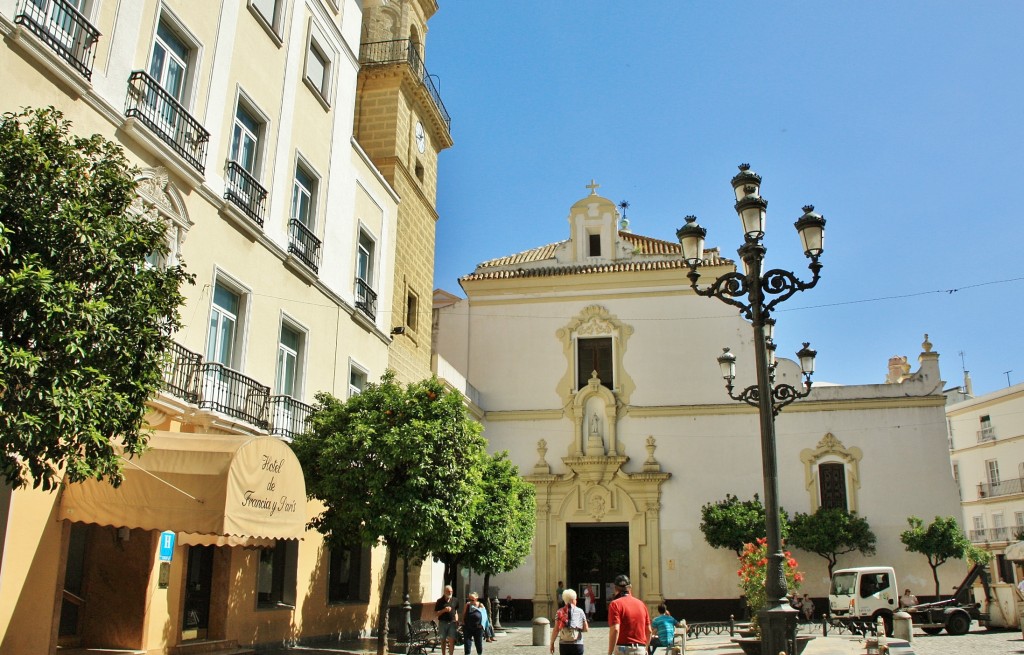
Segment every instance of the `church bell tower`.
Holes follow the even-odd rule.
[[[400,197],[397,220],[393,307],[380,307],[380,311],[391,311],[391,327],[396,333],[390,350],[389,367],[395,370],[400,383],[415,381],[431,376],[431,306],[435,248],[437,172],[438,154],[453,144],[450,131],[450,119],[437,88],[436,77],[429,74],[424,62],[427,22],[438,9],[437,0],[363,0],[363,19],[354,136]]]

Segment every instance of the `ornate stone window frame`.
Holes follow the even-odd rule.
[[[862,449],[855,447],[848,448],[831,433],[827,433],[819,442],[815,448],[802,450],[800,456],[805,468],[805,486],[810,498],[811,513],[816,512],[821,505],[818,465],[825,463],[840,463],[844,465],[847,490],[847,509],[852,512],[858,511],[857,491],[860,487],[859,465],[863,456]]]
[[[180,262],[181,248],[193,223],[189,218],[186,206],[181,194],[170,180],[168,170],[162,167],[142,169],[136,180],[136,197],[129,206],[128,211],[147,216],[154,220],[163,220],[168,224],[167,237],[169,250],[163,262],[165,266],[177,266]]]
[[[633,327],[624,323],[602,306],[598,305],[591,305],[586,307],[566,325],[556,331],[555,335],[562,343],[566,364],[566,372],[557,385],[556,390],[563,402],[563,406],[568,407],[573,404],[576,394],[585,390],[589,385],[577,389],[576,342],[579,337],[611,337],[613,352],[613,367],[616,386],[613,392],[617,407],[628,406],[635,384],[623,364],[628,340],[634,331]]]

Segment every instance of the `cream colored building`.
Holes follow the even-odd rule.
[[[1024,569],[1003,557],[1008,545],[1024,540],[1024,384],[1017,384],[1004,389],[950,404],[946,409],[952,465],[962,501],[963,525],[971,542],[993,554],[994,558],[990,568],[999,607],[991,607],[990,612],[997,621],[1005,620],[1007,625],[1017,625],[1019,598],[1014,589],[1016,583],[1024,578]]]
[[[651,605],[667,601],[675,616],[692,620],[722,619],[739,612],[735,554],[709,547],[699,529],[701,505],[735,494],[744,499],[763,491],[758,422],[756,408],[728,399],[715,357],[729,346],[738,359],[737,390],[753,383],[754,352],[750,325],[718,301],[696,296],[689,286],[679,244],[620,229],[618,208],[595,190],[569,207],[565,240],[478,264],[476,270],[460,280],[466,299],[438,292],[435,319],[439,371],[448,366],[468,381],[455,384],[472,391],[492,450],[510,450],[511,458],[537,490],[537,526],[533,554],[517,571],[495,577],[502,596],[532,600],[534,616],[549,615],[558,580],[576,588],[592,582],[598,588],[600,618],[615,574],[629,573],[636,594]],[[908,516],[957,515],[959,505],[947,458],[943,387],[936,353],[926,340],[915,370],[899,383],[855,386],[817,385],[808,398],[786,407],[777,419],[780,502],[788,512],[814,512],[820,505],[844,506],[867,517],[878,539],[878,555],[869,559],[852,555],[840,557],[841,566],[881,562],[895,567],[901,586],[927,590],[932,575],[924,556],[907,553],[898,539]],[[808,575],[804,590],[820,600],[828,591],[827,565],[819,556],[796,552],[802,570]],[[700,269],[702,286],[736,267],[715,249],[708,249]],[[800,385],[800,374],[795,362],[780,357],[777,382]],[[964,570],[952,562],[939,570],[944,590],[960,580]],[[828,362],[845,354],[821,352],[818,369],[827,377]]]
[[[6,490],[1,494],[0,653],[53,653],[58,646],[112,648],[141,653],[187,652],[193,646],[226,648],[365,632],[375,623],[381,554],[364,549],[333,552],[303,527],[309,515],[299,465],[282,442],[301,429],[316,392],[323,390],[344,398],[386,371],[396,326],[412,322],[392,309],[409,306],[409,293],[429,293],[433,252],[408,251],[396,269],[395,249],[422,236],[400,237],[399,217],[406,200],[431,228],[437,151],[450,144],[446,125],[421,102],[428,80],[410,73],[412,59],[383,61],[364,44],[366,33],[387,41],[358,0],[243,0],[213,4],[180,0],[0,0],[0,57],[6,110],[51,104],[61,109],[80,135],[98,133],[119,143],[141,174],[136,209],[170,225],[171,261],[184,260],[197,283],[184,289],[183,322],[164,389],[150,404],[147,420],[155,431],[154,454],[137,462],[152,475],[129,474],[121,490],[82,484],[56,495]],[[415,122],[404,106],[362,107],[363,124],[371,113],[405,126],[402,147],[422,157],[404,162],[423,185],[418,199],[408,180],[396,178],[375,140],[365,147],[355,135],[361,71],[381,67],[400,77],[402,93],[417,100]],[[387,35],[422,47],[426,20],[437,8],[433,0],[393,0],[385,5],[404,17]],[[267,509],[244,493],[255,484],[291,519],[277,524],[242,515],[237,507]],[[414,603],[435,595],[429,566],[410,585]],[[158,562],[163,529],[177,536],[169,566]]]

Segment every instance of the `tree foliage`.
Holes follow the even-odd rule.
[[[485,575],[486,580],[491,575],[513,570],[522,563],[531,550],[536,520],[535,488],[519,476],[517,467],[508,460],[507,451],[502,451],[484,459],[482,463],[482,499],[476,506],[472,523],[472,537],[464,551],[464,556],[459,558],[474,570]],[[485,598],[488,591],[486,582],[483,591]]]
[[[745,544],[756,543],[758,539],[766,537],[766,520],[764,508],[756,492],[752,500],[740,501],[736,495],[727,494],[725,500],[705,504],[701,509],[701,521],[700,528],[708,544],[715,548],[724,548],[733,550],[740,558]],[[788,518],[785,510],[780,508],[781,536],[785,539],[788,529]]]
[[[0,445],[0,475],[7,484],[53,489],[60,480],[108,479],[116,485],[121,481],[119,459],[112,442],[120,442],[128,455],[142,451],[147,437],[141,432],[146,401],[162,384],[162,365],[174,331],[180,326],[181,283],[192,280],[181,267],[155,268],[144,263],[149,253],[167,254],[166,224],[128,209],[135,196],[134,172],[118,145],[99,136],[76,137],[61,113],[51,108],[4,114],[0,120]]]
[[[968,559],[974,562],[985,564],[988,560],[990,555],[973,546],[967,538],[954,517],[936,517],[932,523],[925,526],[922,519],[912,516],[907,519],[910,528],[900,534],[900,539],[908,552],[917,552],[925,555],[932,570],[936,597],[940,597],[940,585],[936,569],[950,559]]]
[[[470,539],[472,510],[481,499],[480,462],[486,453],[480,425],[468,417],[460,394],[447,391],[436,378],[403,386],[396,383],[392,371],[344,402],[326,393],[317,394],[308,432],[295,438],[293,448],[303,467],[308,495],[322,502],[325,509],[309,523],[333,546],[374,545],[382,542],[387,548],[387,563],[378,616],[378,653],[385,653],[388,624],[388,600],[392,595],[398,559],[423,560],[430,552],[459,552]]]
[[[790,522],[788,543],[792,546],[808,552],[814,553],[827,560],[830,578],[839,556],[856,551],[868,556],[875,553],[876,538],[865,518],[843,508],[820,508],[812,514],[796,513]]]

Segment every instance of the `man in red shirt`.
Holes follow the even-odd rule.
[[[631,595],[631,583],[627,575],[618,575],[614,583],[617,589],[616,598],[608,605],[608,616],[609,634],[608,655],[645,655],[652,635],[650,616],[646,604]]]

